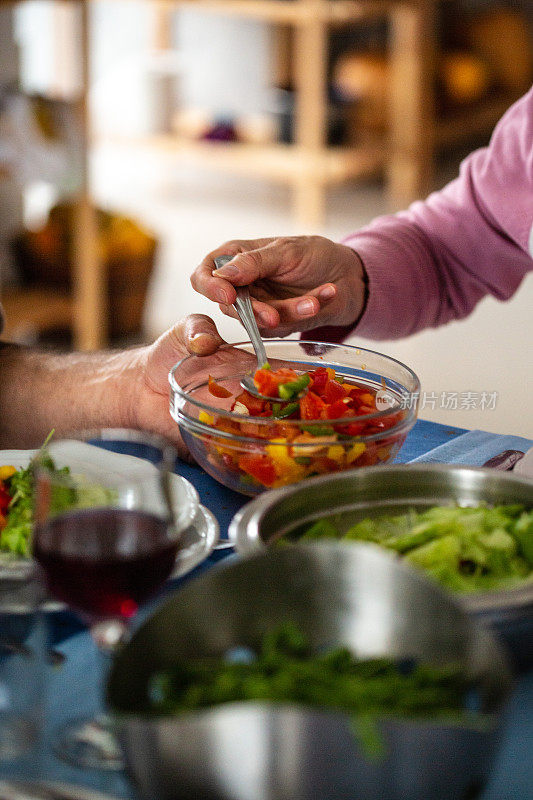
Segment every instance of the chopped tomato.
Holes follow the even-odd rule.
[[[358,436],[362,434],[365,430],[365,423],[361,422],[356,423],[350,423],[341,427],[339,426],[337,429],[340,433],[351,436]]]
[[[258,454],[244,454],[238,458],[238,465],[243,471],[257,480],[263,485],[269,487],[273,485],[276,480],[277,476],[273,461],[269,456]]]
[[[322,419],[326,418],[327,404],[317,395],[313,391],[308,391],[304,397],[300,399],[300,413],[301,419],[308,420]]]
[[[276,426],[266,425],[261,425],[257,423],[247,421],[240,423],[240,434],[248,437],[269,439],[276,435]]]
[[[326,384],[322,396],[324,400],[328,403],[333,403],[336,401],[343,399],[347,397],[348,393],[341,384],[334,380],[329,380]]]
[[[6,486],[0,481],[0,514],[5,515],[11,501],[11,496],[8,491]]]
[[[315,371],[310,373],[312,381],[310,385],[309,390],[320,396],[323,392],[327,383],[330,379],[329,375],[325,367],[318,367]]]
[[[291,369],[285,368],[281,368],[277,370],[265,369],[263,368],[256,371],[254,378],[254,383],[260,394],[271,397],[278,397],[278,387],[280,384],[289,383],[298,379],[298,373]]]
[[[320,474],[324,474],[341,470],[338,462],[326,456],[320,456],[313,459],[312,463],[312,467],[313,471]]]
[[[262,415],[266,402],[256,397],[245,390],[241,394],[236,397],[235,403],[242,403],[247,408],[250,415],[253,416],[258,416]]]
[[[347,416],[347,406],[342,400],[338,400],[328,405],[326,411],[328,419],[338,419]]]
[[[226,468],[233,472],[238,473],[239,469],[238,465],[235,460],[234,455],[226,453],[222,453],[220,456]]]
[[[232,396],[232,392],[216,382],[211,375],[209,375],[208,382],[208,389],[211,394],[216,397],[221,398],[227,398]]]

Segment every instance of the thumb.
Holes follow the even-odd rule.
[[[195,355],[209,355],[215,352],[224,341],[218,333],[214,322],[207,315],[193,314],[182,319],[175,326],[164,333],[149,347],[146,368],[146,377],[150,385],[157,391],[166,390],[167,374],[176,362],[186,357],[189,353]]]
[[[189,353],[200,356],[209,355],[215,352],[225,342],[219,334],[213,320],[208,316],[201,314],[191,314],[179,322],[173,329],[179,343],[185,347]]]

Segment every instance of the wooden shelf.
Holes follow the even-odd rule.
[[[372,173],[384,166],[385,159],[383,142],[378,140],[358,147],[329,147],[318,152],[296,145],[284,144],[258,145],[236,142],[193,141],[169,134],[130,138],[124,137],[106,137],[103,141],[114,144],[145,148],[172,155],[199,166],[235,174],[249,175],[281,183],[291,184],[299,177],[311,178],[326,186]]]
[[[90,71],[89,44],[91,36],[88,0],[77,0],[80,11],[80,37],[79,52],[81,79],[80,95],[73,105],[79,126],[79,142],[82,155],[80,162],[80,187],[73,199],[75,204],[72,237],[73,289],[69,296],[52,290],[32,290],[21,289],[15,292],[6,291],[2,296],[7,318],[3,336],[15,336],[14,332],[47,331],[58,325],[72,328],[76,348],[82,350],[96,350],[106,345],[108,340],[107,289],[103,266],[97,252],[96,217],[90,194],[89,158],[88,145],[90,123],[88,101],[90,81]],[[24,0],[12,0],[13,7]]]
[[[291,79],[295,91],[294,144],[256,148],[248,144],[232,143],[227,144],[184,141],[174,136],[157,136],[142,140],[143,144],[222,171],[253,175],[290,184],[293,189],[295,215],[304,228],[314,230],[323,224],[326,202],[325,193],[328,185],[374,173],[385,166],[388,176],[389,196],[396,207],[425,194],[431,183],[432,137],[431,99],[427,89],[432,75],[434,16],[437,0],[159,0],[152,3],[156,22],[156,48],[163,49],[169,46],[170,15],[177,9],[188,8],[210,13],[258,20],[293,31],[293,47],[289,58]],[[390,52],[393,81],[390,133],[385,144],[379,137],[354,148],[330,148],[327,144],[329,30],[332,26],[358,24],[370,19],[388,19],[390,31]]]
[[[260,146],[236,142],[193,141],[170,133],[120,141],[173,155],[200,166],[228,173],[248,175],[290,185],[294,189],[295,212],[304,225],[314,227],[321,224],[325,209],[325,190],[332,184],[373,174],[385,168],[392,208],[397,209],[425,195],[430,190],[434,148],[458,143],[489,130],[515,98],[501,97],[443,119],[437,119],[434,112],[433,93],[436,49],[434,45],[436,0],[163,0],[154,3],[159,33],[157,45],[163,49],[169,46],[169,15],[178,8],[189,8],[212,13],[259,20],[293,30],[293,49],[285,53],[286,76],[295,87],[295,143],[290,145],[280,144]],[[388,136],[369,136],[356,147],[330,148],[326,144],[328,31],[332,25],[357,23],[375,17],[388,19],[390,31],[391,95]]]
[[[39,333],[44,333],[62,328],[67,329],[72,327],[74,315],[74,307],[71,295],[52,288],[22,288],[18,289],[6,289],[2,292],[0,297],[5,314],[5,326],[2,334],[5,338],[15,340],[23,340],[34,336]]]
[[[317,21],[330,25],[341,25],[384,16],[395,4],[394,0],[157,0],[158,9],[168,12],[187,7],[202,12],[252,19],[276,24],[305,25],[312,21]],[[92,2],[100,2],[103,0],[92,0]]]
[[[425,196],[431,188],[435,147],[455,144],[490,130],[515,98],[503,97],[443,119],[436,119],[434,104],[434,82],[437,49],[435,39],[437,6],[448,0],[159,0],[152,4],[157,21],[156,46],[163,49],[169,46],[170,15],[176,10],[186,8],[208,13],[263,21],[285,31],[292,29],[293,49],[284,53],[287,76],[295,88],[294,144],[257,147],[247,144],[192,141],[168,134],[137,139],[135,144],[174,154],[198,165],[225,172],[259,177],[292,185],[294,193],[294,212],[303,225],[312,228],[321,225],[325,212],[325,191],[329,185],[386,170],[390,207],[395,210]],[[355,24],[379,18],[389,22],[389,56],[391,68],[391,93],[387,137],[376,137],[353,148],[332,148],[327,146],[328,34],[331,26]]]
[[[121,141],[173,154],[191,163],[232,174],[249,175],[287,184],[293,189],[295,215],[305,229],[316,230],[324,222],[327,186],[385,170],[391,209],[402,208],[411,201],[425,196],[432,184],[434,147],[452,145],[491,128],[515,98],[500,98],[438,121],[434,114],[433,89],[436,59],[435,32],[436,6],[445,0],[150,0],[149,5],[153,11],[156,48],[165,49],[171,46],[169,15],[181,8],[265,22],[281,30],[291,29],[293,45],[288,64],[295,93],[294,144],[257,145],[184,140],[168,134]],[[355,24],[381,17],[389,22],[389,56],[391,68],[391,96],[387,139],[374,138],[352,148],[327,147],[328,39],[330,27]],[[95,220],[90,198],[88,159],[90,119],[88,110],[90,18],[88,5],[102,0],[81,0],[81,38],[82,94],[77,104],[84,155],[82,188],[77,201],[74,260],[76,265],[72,298],[25,294],[5,299],[7,313],[16,320],[21,308],[28,310],[30,318],[46,327],[48,318],[69,319],[75,331],[76,345],[82,349],[95,349],[106,343],[106,295],[104,274],[95,249]]]

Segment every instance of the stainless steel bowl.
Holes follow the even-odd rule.
[[[198,798],[205,800],[355,800],[426,800],[472,798],[487,778],[497,739],[500,712],[510,686],[504,654],[489,633],[435,585],[384,551],[365,545],[330,545],[322,547],[281,548],[212,569],[177,592],[142,626],[115,659],[108,684],[108,702],[135,786],[142,800],[172,800]],[[286,705],[274,706],[263,703],[230,703],[200,712],[161,718],[150,713],[149,689],[151,676],[180,660],[224,653],[236,646],[258,647],[264,632],[289,619],[301,627],[316,648],[345,644],[361,658],[377,656],[408,657],[435,664],[459,663],[479,687],[482,708],[490,722],[484,727],[389,717],[378,722],[386,751],[382,759],[370,759],[361,748],[345,714]]]
[[[322,517],[334,515],[341,532],[364,517],[385,513],[400,513],[410,508],[420,509],[453,503],[468,506],[484,503],[489,505],[521,503],[528,508],[533,508],[533,481],[503,472],[480,468],[435,464],[415,464],[364,468],[359,470],[314,478],[302,484],[270,492],[249,503],[240,510],[230,524],[229,535],[239,553],[248,554],[261,550],[281,536],[306,527]],[[533,582],[529,581],[516,589],[456,596],[468,612],[481,618],[495,629],[509,648],[516,667],[521,670],[533,666]]]

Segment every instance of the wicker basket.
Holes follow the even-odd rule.
[[[100,257],[105,265],[108,285],[109,319],[109,336],[116,337],[135,334],[141,331],[146,294],[155,263],[157,244],[155,237],[145,231],[132,220],[97,210]],[[28,231],[15,238],[13,245],[16,265],[24,286],[35,288],[56,288],[63,291],[69,291],[72,285],[71,240],[71,206],[64,204],[53,208],[46,226],[37,231]]]

